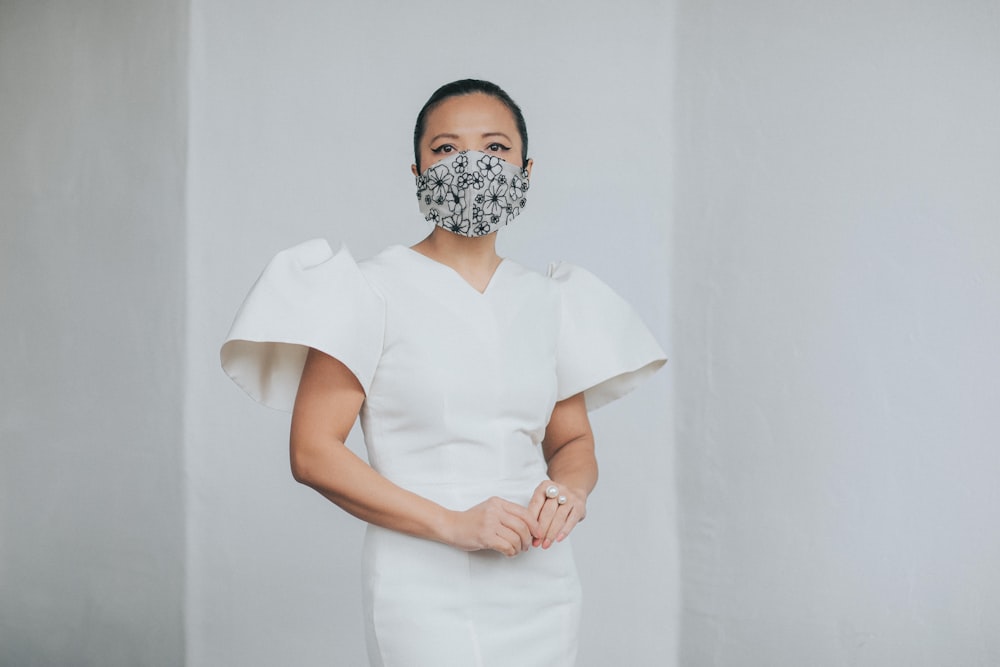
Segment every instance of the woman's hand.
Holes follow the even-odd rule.
[[[536,488],[528,507],[532,516],[537,518],[540,528],[532,544],[547,549],[554,543],[563,541],[586,515],[586,501],[597,480],[597,465],[595,457],[593,436],[586,410],[585,396],[581,393],[555,403],[542,443],[543,451],[548,467],[549,480],[545,480]],[[546,491],[551,487],[555,487],[555,491],[547,498]]]
[[[528,507],[530,514],[538,519],[539,530],[532,542],[532,546],[540,546],[545,550],[554,543],[563,541],[586,515],[586,495],[569,487],[552,480],[545,480],[536,487]],[[555,492],[549,492],[550,488],[555,488]]]
[[[535,514],[530,513],[525,507],[498,497],[493,497],[467,510],[453,513],[450,533],[447,542],[458,548],[467,551],[491,549],[510,557],[527,550],[533,543],[534,536],[540,535],[539,525]]]

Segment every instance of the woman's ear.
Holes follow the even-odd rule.
[[[414,177],[418,177],[419,175],[416,164],[411,164],[411,173],[412,173]]]
[[[531,172],[533,165],[533,159],[529,158],[526,162],[525,165],[524,169],[525,169],[527,173],[529,178],[530,178]]]

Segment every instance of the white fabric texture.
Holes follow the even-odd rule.
[[[241,306],[220,353],[222,365],[228,375],[254,399],[267,406],[287,411],[292,410],[300,376],[309,347],[318,349],[338,359],[352,371],[367,393],[381,352],[385,309],[381,298],[367,283],[345,246],[335,256],[326,240],[315,239],[281,252],[271,260]]]
[[[344,249],[334,257],[324,241],[313,241],[279,255],[260,278],[239,314],[230,337],[243,341],[267,341],[224,348],[225,368],[254,398],[284,407],[302,363],[298,356],[281,353],[281,345],[312,345],[343,361],[360,379],[367,395],[360,414],[370,464],[390,481],[451,509],[464,510],[494,495],[526,505],[537,484],[548,476],[540,444],[556,400],[584,390],[590,408],[622,395],[665,360],[653,338],[626,304],[592,275],[569,265],[556,266],[550,279],[504,259],[483,293],[476,290],[455,271],[406,247],[394,246],[355,267]],[[363,561],[366,636],[371,664],[382,667],[569,666],[575,661],[581,595],[569,539],[547,550],[536,549],[509,559],[495,552],[465,552],[370,525],[366,533]]]
[[[585,269],[563,262],[550,264],[548,275],[561,286],[561,318],[557,360],[558,396],[559,401],[584,391],[587,410],[592,411],[627,394],[662,366],[667,361],[651,333],[632,308],[605,284]]]

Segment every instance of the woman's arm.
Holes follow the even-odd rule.
[[[313,488],[345,510],[364,521],[412,535],[445,543],[464,550],[494,549],[511,556],[530,547],[534,535],[539,535],[537,519],[523,507],[498,498],[492,498],[464,512],[452,511],[394,484],[380,475],[345,446],[344,442],[357,417],[365,397],[362,387],[351,371],[339,361],[315,349],[310,349],[300,382],[292,416],[290,450],[292,474],[296,480]]]
[[[586,500],[597,483],[598,469],[594,451],[594,438],[587,414],[584,395],[580,393],[559,402],[554,407],[542,444],[550,479],[543,482],[536,488],[528,508],[532,516],[538,518],[541,533],[539,537],[533,540],[533,546],[549,547],[554,542],[561,542],[586,515]],[[546,489],[554,484],[558,489],[557,498],[546,498]],[[558,502],[558,496],[564,496],[566,502],[560,506]]]

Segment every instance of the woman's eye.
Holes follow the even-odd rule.
[[[490,151],[495,152],[500,152],[509,150],[509,147],[499,143],[492,143],[486,148]]]
[[[454,148],[451,144],[446,144],[440,146],[436,148],[431,148],[432,152],[437,154],[444,153],[448,153],[453,152]]]

